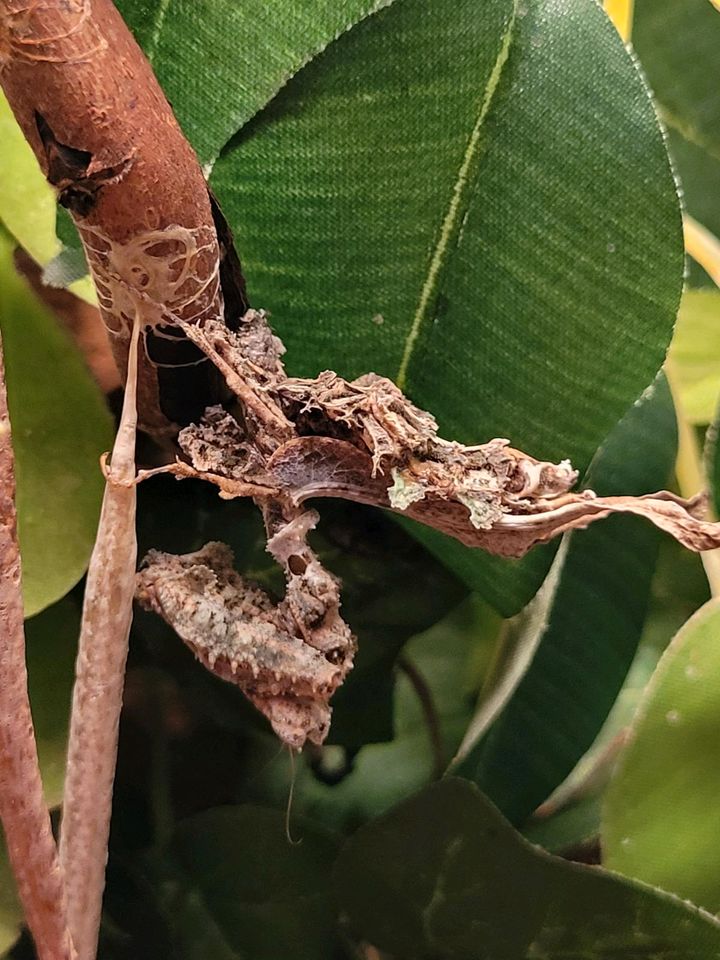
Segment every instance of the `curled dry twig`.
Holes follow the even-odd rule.
[[[592,491],[572,492],[577,475],[569,463],[540,462],[499,438],[471,448],[439,437],[434,417],[414,406],[391,381],[370,373],[350,383],[329,370],[314,379],[289,378],[282,367],[283,344],[270,332],[264,312],[250,310],[235,333],[213,320],[199,327],[175,321],[222,373],[238,401],[234,410],[210,406],[199,424],[184,428],[177,439],[185,457],[161,469],[181,477],[197,477],[214,483],[224,498],[252,496],[262,508],[270,537],[267,549],[285,566],[289,589],[278,607],[230,571],[228,556],[216,544],[181,559],[152,553],[138,579],[138,599],[165,618],[211,670],[238,684],[269,719],[280,738],[298,748],[306,737],[319,744],[327,733],[330,711],[328,700],[351,666],[355,642],[340,617],[337,584],[312,555],[304,539],[318,517],[303,506],[309,498],[340,497],[404,513],[469,545],[502,556],[516,557],[565,531],[583,527],[616,511],[642,515],[695,551],[720,545],[720,526],[697,518],[700,501],[685,501],[666,491],[643,497],[597,497]]]
[[[47,807],[44,798],[27,687],[20,558],[17,535],[14,464],[1,343],[0,344],[0,675],[0,815],[5,833],[8,852],[26,919],[34,940],[40,960],[70,960],[75,956],[67,925],[64,883]]]

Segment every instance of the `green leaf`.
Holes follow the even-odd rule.
[[[166,865],[168,875],[160,890],[165,899],[164,910],[173,937],[174,955],[187,960],[233,960],[276,960],[284,955],[299,960],[329,960],[335,939],[331,887],[331,870],[336,844],[325,834],[305,824],[294,827],[302,843],[293,844],[287,839],[283,815],[277,811],[248,806],[214,808],[181,823],[170,845]]]
[[[714,814],[720,789],[717,755],[720,750],[720,727],[718,723],[717,677],[720,673],[720,602],[714,599],[697,612],[677,634],[660,662],[636,716],[629,741],[620,758],[617,771],[606,798],[603,817],[603,847],[608,867],[665,888],[716,913],[720,907],[720,823]]]
[[[720,926],[706,915],[668,895],[598,870],[555,859],[526,843],[473,785],[452,778],[430,787],[360,831],[343,848],[334,872],[338,900],[357,937],[403,960],[503,960],[628,957],[637,960],[672,957],[676,960],[709,960],[720,955]]]
[[[537,595],[534,608],[511,625],[506,643],[515,653],[515,670],[504,670],[499,691],[490,691],[470,729],[452,771],[474,780],[513,822],[522,822],[567,776],[594,741],[620,691],[637,649],[646,615],[659,541],[658,532],[637,518],[614,517],[592,529],[571,537],[565,558],[558,554],[553,581]],[[675,414],[667,384],[662,376],[611,433],[587,473],[587,485],[601,495],[646,493],[664,487],[672,469],[676,444]]]
[[[530,843],[543,847],[546,851],[559,855],[565,855],[570,859],[581,859],[574,855],[579,849],[591,847],[597,840],[599,834],[603,792],[602,788],[589,790],[548,817],[533,819],[523,827],[523,835]]]
[[[682,185],[684,202],[688,212],[716,235],[720,235],[720,72],[716,53],[720,39],[720,17],[708,0],[635,0],[633,42],[658,102],[658,110],[669,131],[669,148]],[[698,265],[690,259],[690,281],[692,286],[712,286],[712,282]]]
[[[692,424],[705,425],[713,420],[720,392],[720,291],[714,288],[710,290],[686,290],[683,295],[677,323],[670,351],[670,356],[683,414]]]
[[[371,370],[398,380],[416,402],[437,415],[443,434],[470,443],[501,435],[540,458],[570,458],[583,470],[602,439],[658,370],[668,343],[680,293],[682,257],[678,203],[660,131],[636,68],[601,10],[585,0],[530,0],[516,18],[511,0],[482,4],[461,0],[449,15],[441,0],[400,0],[359,24],[300,72],[234,140],[215,165],[211,181],[236,232],[253,302],[271,309],[276,330],[286,341],[290,371],[307,376],[331,366],[349,378]],[[484,582],[503,612],[520,609],[543,578],[548,559],[533,557],[529,577],[520,564],[500,566],[447,541],[438,552],[476,588]]]
[[[62,800],[71,697],[75,674],[75,662],[80,625],[80,612],[77,604],[71,598],[64,598],[49,608],[27,620],[25,624],[27,665],[29,681],[29,691],[46,802],[50,808],[58,806]]]
[[[46,264],[60,251],[60,244],[55,232],[56,193],[45,179],[33,152],[16,121],[5,96],[0,89],[0,142],[3,146],[0,152],[0,183],[4,186],[0,191],[0,219],[15,238],[39,264]]]
[[[708,0],[684,0],[683,4],[670,0],[635,0],[632,39],[660,106],[663,116],[671,127],[682,133],[688,141],[700,145],[720,160],[720,130],[718,126],[717,46],[720,41],[720,18]]]
[[[72,343],[13,268],[13,242],[0,233],[0,322],[4,344],[8,395],[16,462],[19,533],[23,571],[23,588],[26,616],[32,615],[64,595],[84,574],[93,544],[103,486],[97,458],[111,446],[112,422],[103,398]]]
[[[0,143],[4,144],[0,157],[0,182],[5,186],[0,191],[0,221],[35,261],[42,266],[50,266],[63,256],[63,246],[56,234],[56,194],[52,187],[47,183],[36,158],[14,117],[4,94],[0,91]],[[87,266],[66,277],[67,282],[55,283],[48,281],[50,285],[71,287],[73,293],[91,303],[96,302],[94,288],[87,275]]]
[[[143,47],[184,130],[203,163],[211,166],[226,142],[283,87],[294,73],[356,22],[393,1],[385,0],[276,0],[271,5],[261,0],[134,0],[117,0],[117,7]]]
[[[703,148],[685,139],[682,134],[670,128],[668,134],[668,145],[675,169],[680,179],[684,208],[698,221],[715,236],[720,236],[720,158],[716,157]],[[715,291],[716,285],[703,268],[688,256],[688,270],[687,283],[692,288],[709,288]],[[716,75],[720,84],[720,70]],[[720,117],[720,100],[718,106],[718,114]]]

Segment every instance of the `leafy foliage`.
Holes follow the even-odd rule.
[[[495,808],[544,846],[596,859],[601,807],[605,865],[718,910],[715,754],[717,600],[708,605],[675,636],[648,686],[660,653],[676,628],[707,596],[697,571],[666,546],[657,569],[659,535],[634,518],[613,518],[520,562],[499,562],[364,507],[325,503],[313,548],[343,582],[343,614],[360,638],[356,669],[336,697],[329,745],[289,762],[263,721],[235,689],[205,672],[164,624],[139,611],[134,623],[121,737],[101,956],[104,960],[364,957],[425,958],[720,957],[720,926],[697,908],[641,883],[553,858],[528,845]],[[435,413],[445,436],[471,443],[502,435],[542,459],[572,458],[586,485],[603,494],[645,492],[666,485],[676,450],[674,410],[661,367],[683,284],[680,209],[666,148],[647,89],[607,17],[589,0],[457,0],[451,11],[439,0],[245,0],[117,0],[151,61],[234,228],[253,303],[270,309],[292,373],[309,376],[330,367],[351,378],[370,370],[395,378],[417,403]],[[78,356],[12,265],[14,242],[24,246],[58,283],[82,270],[70,219],[54,220],[50,193],[2,104],[0,128],[6,135],[0,170],[18,189],[0,189],[0,216],[15,240],[0,235],[0,302],[17,457],[26,603],[30,614],[54,604],[28,621],[30,680],[48,802],[60,800],[77,597],[57,602],[83,575],[101,490],[96,456],[109,445],[109,417]],[[668,143],[689,210],[705,226],[720,232],[717,57],[720,16],[706,0],[635,0],[635,45],[670,133]],[[253,505],[222,500],[198,483],[157,477],[139,487],[139,546],[186,553],[215,538],[231,543],[239,570],[276,595],[282,585]],[[720,377],[716,330],[718,293],[693,265],[668,368],[680,412],[697,427],[713,420]],[[0,942],[9,945],[16,935],[19,913],[7,884],[0,900]],[[639,697],[643,701],[610,788],[613,761]],[[717,507],[720,454],[716,443],[707,456]],[[288,817],[295,846],[284,835],[291,775],[295,795]]]
[[[610,958],[625,955],[641,960],[666,955],[689,957],[714,956],[720,948],[720,927],[711,919],[678,900],[602,872],[551,858],[526,844],[474,787],[460,780],[450,779],[431,787],[358,832],[342,852],[335,869],[338,898],[357,935],[400,958],[488,958],[580,957]]]
[[[713,852],[717,844],[718,820],[711,814],[720,787],[714,765],[707,762],[718,751],[717,698],[719,608],[717,601],[709,602],[679,631],[657,668],[633,724],[632,736],[606,800],[603,821],[603,842],[606,864],[612,869],[639,878],[684,897],[715,913],[720,905],[720,882]]]
[[[559,568],[550,574],[552,581],[536,599],[534,608],[510,626],[505,642],[516,646],[531,661],[513,689],[505,693],[503,707],[481,723],[488,710],[484,705],[471,726],[453,770],[474,780],[513,822],[522,822],[567,776],[593,742],[619,692],[636,651],[644,623],[659,540],[657,533],[632,518],[613,518],[601,526],[573,537]],[[663,377],[617,426],[596,456],[587,476],[587,484],[602,495],[630,491],[638,495],[664,485],[672,468],[675,446],[674,408]],[[578,673],[594,679],[581,698],[574,697]],[[504,684],[510,671],[502,671]]]
[[[169,847],[167,863],[175,865],[174,883],[164,882],[168,895],[165,907],[180,955],[200,960],[210,949],[213,957],[251,957],[255,960],[272,960],[286,953],[302,960],[319,960],[329,955],[335,940],[331,871],[335,853],[334,840],[316,829],[302,825],[302,841],[294,844],[286,837],[281,813],[267,809],[239,806],[209,810],[181,824]]]

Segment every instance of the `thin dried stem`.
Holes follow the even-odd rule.
[[[686,213],[683,218],[683,227],[685,248],[688,255],[705,270],[716,285],[720,287],[720,241],[705,227]]]
[[[8,852],[28,926],[32,934],[40,960],[69,960],[75,956],[67,926],[64,884],[43,791],[27,687],[20,559],[16,524],[14,462],[5,386],[2,346],[0,341],[0,676],[0,815],[5,833]]]
[[[397,662],[397,667],[406,677],[413,688],[421,707],[427,731],[433,759],[432,779],[436,780],[441,778],[445,770],[446,765],[439,719],[431,690],[421,672],[407,656],[399,655]]]
[[[60,855],[67,882],[70,927],[80,960],[93,960],[96,952],[102,901],[126,657],[131,623],[137,548],[135,526],[136,505],[135,464],[137,358],[140,323],[136,317],[131,342],[123,412],[113,450],[94,550],[88,572],[73,698],[60,846]]]

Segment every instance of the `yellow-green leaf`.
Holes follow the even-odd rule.
[[[103,397],[71,341],[14,268],[12,240],[0,232],[0,323],[4,344],[8,396],[16,461],[17,499],[25,610],[28,617],[62,597],[84,574],[93,544],[103,485],[97,458],[110,446],[112,435],[111,419]]]
[[[683,414],[690,422],[699,425],[709,424],[714,418],[720,392],[720,291],[713,289],[687,290],[683,295],[670,353],[673,364],[674,383],[679,391],[679,400]]]

